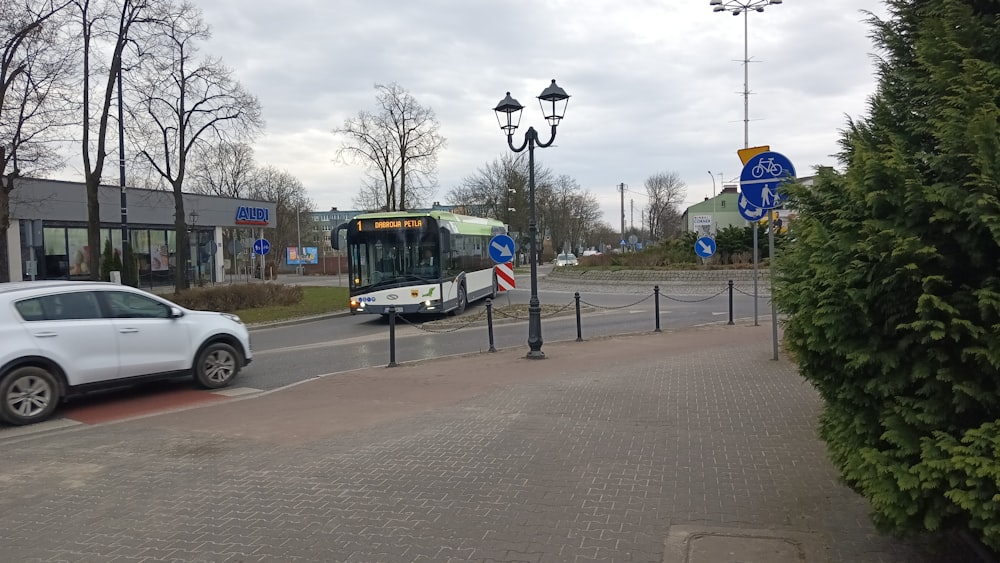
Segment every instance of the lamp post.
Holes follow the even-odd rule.
[[[763,12],[765,6],[782,4],[782,0],[709,0],[714,12],[730,12],[735,16],[744,15],[744,87],[743,91],[744,103],[744,148],[749,148],[749,114],[748,110],[749,102],[748,68],[749,64],[748,47],[748,15],[749,11]]]
[[[517,153],[527,149],[529,157],[529,221],[528,225],[530,244],[530,287],[528,337],[529,351],[526,358],[533,359],[544,359],[544,354],[541,349],[543,343],[541,331],[541,311],[537,288],[537,229],[535,203],[535,176],[533,152],[535,147],[544,148],[551,146],[555,139],[557,127],[565,112],[569,96],[553,79],[548,87],[544,89],[538,98],[544,116],[551,128],[550,139],[544,143],[539,140],[538,133],[533,127],[529,127],[525,134],[524,142],[518,147],[514,146],[513,135],[519,125],[521,111],[524,107],[507,93],[505,97],[494,109],[501,129],[506,135],[510,149]]]

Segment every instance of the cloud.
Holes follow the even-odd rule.
[[[643,180],[659,171],[675,171],[688,184],[687,202],[694,203],[713,193],[709,170],[735,179],[742,168],[735,151],[744,145],[743,63],[744,18],[713,12],[707,0],[678,2],[597,0],[509,1],[500,4],[459,0],[337,0],[214,0],[203,4],[204,18],[213,28],[213,37],[202,52],[220,57],[263,105],[268,131],[255,142],[257,160],[290,172],[302,181],[319,208],[349,208],[364,174],[360,167],[334,161],[340,141],[331,131],[362,109],[374,109],[375,84],[396,82],[435,111],[449,145],[440,155],[438,200],[445,201],[448,190],[509,149],[491,110],[508,90],[526,106],[518,139],[529,125],[548,133],[535,98],[553,77],[572,97],[554,147],[536,151],[537,160],[558,174],[567,174],[600,199],[605,221],[617,227],[621,216],[618,183],[626,183],[639,213]],[[767,144],[791,158],[802,176],[818,165],[836,165],[837,140],[848,116],[861,116],[875,87],[871,55],[874,51],[862,10],[885,11],[868,0],[825,2],[791,0],[748,15],[750,145]]]

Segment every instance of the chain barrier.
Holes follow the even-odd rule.
[[[689,303],[697,303],[706,301],[714,298],[728,291],[728,288],[721,290],[713,295],[704,298],[694,299],[689,300],[672,297],[665,295],[661,292],[661,296],[665,298],[676,302]]]
[[[645,297],[633,303],[621,306],[602,306],[590,303],[582,299],[580,300],[581,304],[582,304],[599,309],[611,310],[622,309],[632,307],[652,298],[654,294],[651,293]]]
[[[734,286],[734,290],[737,292],[747,296],[753,297],[755,295],[752,293],[750,293],[742,290],[737,287]],[[758,297],[768,299],[772,296],[768,295],[758,295]]]
[[[529,316],[520,316],[516,314],[510,314],[503,310],[495,307],[493,309],[493,313],[510,319],[521,320],[525,320],[529,319]],[[541,315],[540,318],[545,318],[555,316],[555,315],[564,311],[575,304],[575,301],[571,301],[560,308]]]
[[[477,322],[486,321],[485,315],[474,315],[457,326],[438,329],[426,326],[422,323],[410,321],[401,314],[397,313],[396,319],[401,320],[406,324],[424,332],[436,334],[452,333],[467,328]],[[581,299],[579,304],[599,310],[620,310],[636,306],[649,300],[655,296],[655,291],[634,302],[624,305],[616,306],[600,305]],[[707,301],[725,293],[729,289],[724,289],[712,295],[703,298],[693,299],[685,299],[669,296],[660,291],[659,293],[661,297],[677,302],[688,303],[697,303]],[[492,310],[493,314],[504,318],[516,320],[528,320],[530,315],[523,315],[516,312],[510,313],[493,305]],[[553,311],[544,312],[540,318],[548,318],[553,317],[567,310],[575,305],[575,299]],[[745,292],[734,286],[734,291],[750,296],[754,294]]]
[[[675,302],[690,303],[698,303],[707,301],[729,292],[729,324],[733,325],[733,290],[745,295],[753,295],[735,287],[731,279],[725,288],[712,295],[697,299],[684,299],[668,296],[662,293],[659,286],[654,286],[654,292],[630,304],[618,306],[599,305],[582,300],[579,292],[575,292],[573,299],[561,307],[541,315],[541,319],[553,317],[575,306],[577,330],[577,341],[583,341],[580,304],[599,310],[619,310],[636,306],[652,298],[656,299],[655,331],[660,333],[660,306],[659,297],[662,296]],[[395,326],[397,318],[406,324],[429,334],[442,334],[455,332],[467,328],[475,323],[485,320],[489,331],[490,352],[496,352],[493,337],[493,313],[509,319],[522,320],[530,319],[530,315],[524,316],[496,308],[491,300],[487,300],[486,313],[473,315],[453,327],[438,329],[426,327],[423,323],[412,322],[393,309],[389,316],[390,348],[390,361],[387,367],[395,367]]]
[[[444,329],[435,329],[424,327],[422,323],[415,323],[410,321],[398,313],[396,318],[401,320],[408,325],[416,328],[425,332],[437,334],[448,333],[457,331],[466,328],[476,322],[484,319],[479,318],[479,314],[469,318],[467,322],[456,327]]]

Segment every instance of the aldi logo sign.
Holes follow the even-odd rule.
[[[238,225],[248,225],[265,226],[269,224],[269,209],[261,207],[239,206],[237,210],[235,222]]]

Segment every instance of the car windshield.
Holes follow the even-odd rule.
[[[575,259],[575,256],[572,254],[561,254],[557,257],[561,260],[570,260]]]

